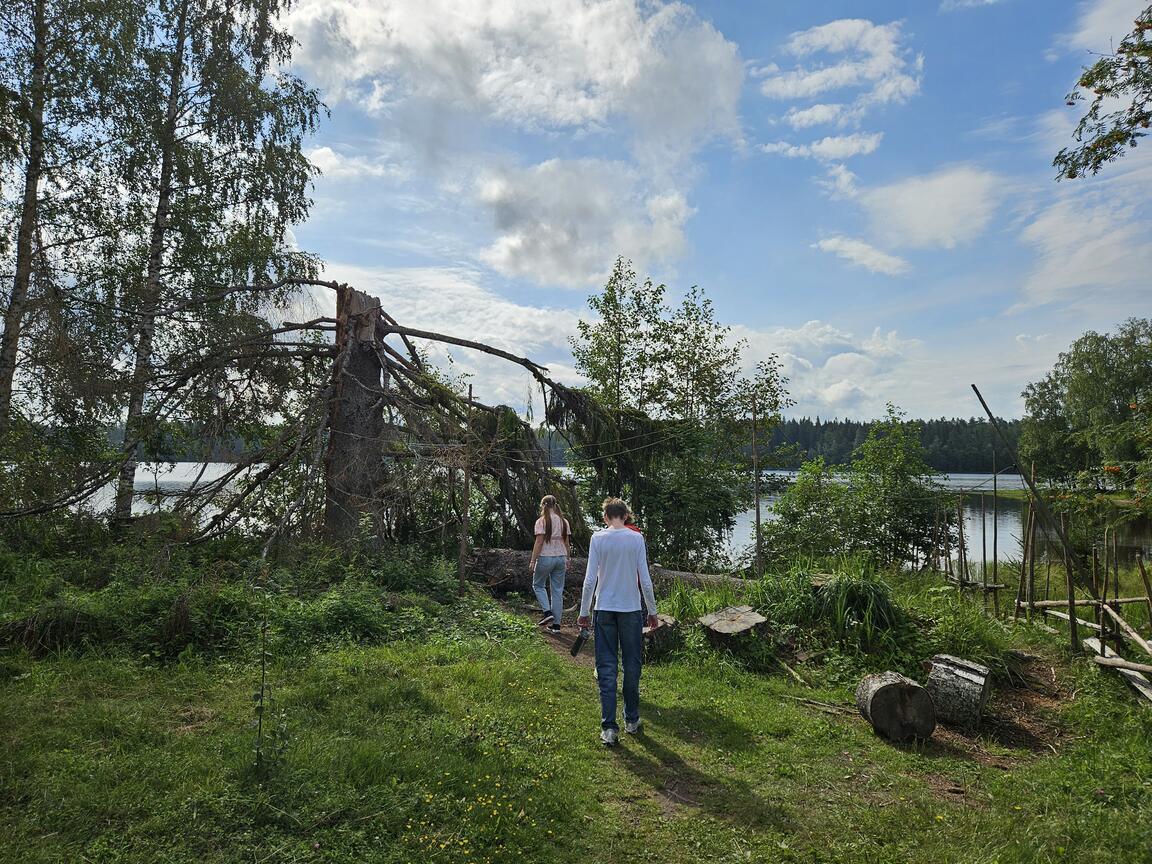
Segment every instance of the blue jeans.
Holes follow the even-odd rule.
[[[560,625],[563,609],[563,595],[566,567],[566,556],[541,556],[537,560],[533,578],[533,589],[542,611],[551,611],[555,619],[555,624]],[[551,601],[547,588],[550,581]]]
[[[627,724],[639,721],[639,686],[641,673],[643,642],[643,611],[623,612],[599,610],[595,614],[595,657],[602,712],[602,729],[619,729],[616,719],[617,705],[617,691],[618,651],[623,667],[624,720]]]

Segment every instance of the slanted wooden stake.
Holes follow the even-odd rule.
[[[915,682],[896,672],[887,672],[865,676],[856,689],[856,703],[860,712],[878,734],[894,742],[905,742],[913,740],[924,740],[930,737],[936,726],[935,706],[927,690]]]

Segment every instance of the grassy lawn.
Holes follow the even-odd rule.
[[[1147,861],[1152,843],[1152,714],[1113,678],[1060,656],[1059,640],[1019,626],[1011,638],[1042,656],[1015,689],[1002,684],[991,707],[995,719],[981,738],[943,730],[926,746],[898,748],[882,741],[849,709],[852,676],[830,664],[803,669],[815,688],[755,672],[722,655],[696,652],[644,669],[643,732],[610,751],[598,744],[597,701],[590,667],[573,662],[527,625],[508,620],[497,636],[480,632],[371,646],[332,645],[274,663],[271,764],[263,777],[252,771],[254,664],[189,652],[170,664],[90,652],[38,659],[12,651],[2,657],[0,701],[0,856],[12,862],[222,862],[779,861],[783,862],[942,861],[970,862]],[[471,613],[498,619],[504,613],[472,606]]]

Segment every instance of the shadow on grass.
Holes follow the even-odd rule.
[[[613,753],[626,768],[651,787],[662,804],[670,810],[680,806],[697,808],[742,827],[760,830],[791,831],[795,827],[789,811],[778,805],[766,801],[745,782],[738,780],[721,780],[708,775],[689,764],[679,754],[642,733],[634,738],[628,737],[627,746],[618,746]]]
[[[682,739],[691,742],[707,741],[730,750],[749,750],[755,745],[751,731],[718,711],[683,705],[664,705],[649,703],[646,722],[651,722]]]

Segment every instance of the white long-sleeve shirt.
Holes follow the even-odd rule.
[[[641,607],[641,590],[649,613],[655,614],[656,606],[652,582],[647,562],[645,541],[641,534],[626,527],[602,529],[593,535],[590,542],[587,569],[581,596],[580,616],[588,616],[595,597],[595,610],[627,612],[639,611]]]

